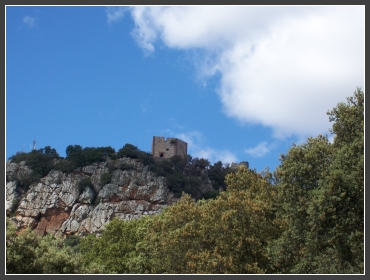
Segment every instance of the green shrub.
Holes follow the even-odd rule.
[[[128,170],[134,170],[136,169],[134,165],[125,163],[121,163],[119,166],[119,169],[123,170],[121,171]]]
[[[96,162],[101,162],[107,160],[108,157],[112,157],[115,153],[115,150],[111,147],[110,146],[106,147],[97,147],[99,148],[91,147],[87,147],[83,148],[79,145],[69,145],[66,149],[67,160],[74,162],[77,167],[81,167],[85,165],[89,165]]]
[[[202,198],[207,199],[212,199],[216,198],[219,194],[219,191],[217,190],[212,190],[205,192],[202,194]]]
[[[77,167],[76,163],[72,161],[63,159],[60,159],[55,165],[54,169],[62,171],[63,173],[67,173],[68,174],[74,171]]]
[[[142,217],[142,218],[129,221],[123,221],[116,218],[111,221],[110,222],[99,238],[92,234],[91,234],[81,240],[80,246],[84,261],[88,264],[94,263],[104,269],[104,273],[113,273],[117,274],[134,273],[146,274],[150,273],[151,260],[146,251],[146,244],[144,241],[147,229],[150,225],[152,220],[150,217]]]
[[[37,182],[44,177],[54,168],[54,163],[52,159],[59,158],[59,156],[55,149],[50,148],[50,146],[45,146],[47,147],[37,150],[33,150],[28,153],[19,152],[9,158],[12,162],[16,163],[20,163],[21,161],[25,161],[27,166],[32,170],[31,174],[24,175],[20,178],[18,177],[20,186],[21,185],[26,191],[29,186],[33,183]]]
[[[116,164],[116,162],[112,160],[110,161],[108,161],[106,165],[107,169],[108,167],[108,172],[111,173],[117,169]]]
[[[155,162],[154,161],[154,160],[151,153],[147,152],[141,151],[138,147],[131,144],[125,144],[117,153],[117,158],[127,157],[135,159],[139,159],[144,165],[149,165]]]
[[[31,173],[23,173],[18,175],[19,180],[18,183],[21,188],[25,191],[29,191],[28,190],[31,184],[38,182],[42,177],[41,175],[36,173],[37,172],[32,171]]]
[[[75,253],[78,252],[79,252],[79,246],[81,238],[79,236],[75,235],[67,235],[65,239],[64,240],[64,245],[72,248],[72,249]]]
[[[83,178],[79,181],[78,185],[78,189],[80,194],[84,191],[87,186],[92,187],[93,185],[90,178],[85,178],[87,177]]]
[[[111,181],[111,174],[107,173],[103,173],[100,178],[100,183],[102,186],[106,186],[105,185],[110,183]]]
[[[64,244],[63,240],[49,235],[42,237],[38,236],[35,232],[28,228],[24,231],[18,234],[15,227],[7,217],[6,222],[6,274],[73,274],[86,273],[87,269],[83,264],[81,254],[73,252],[72,248]]]
[[[119,150],[118,150],[117,154],[118,158],[126,157],[135,158],[135,159],[139,158],[140,151],[137,146],[132,145],[127,143]]]

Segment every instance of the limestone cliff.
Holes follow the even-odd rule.
[[[23,190],[17,183],[24,174],[28,174],[33,171],[26,166],[24,162],[16,163],[7,162],[6,171],[6,208],[7,214],[20,230],[29,226],[42,236],[47,233],[58,235],[75,234],[82,235],[88,233],[99,234],[105,227],[109,221],[115,217],[125,220],[135,219],[147,215],[159,214],[165,206],[173,204],[176,200],[168,188],[165,177],[156,177],[139,160],[128,158],[122,158],[117,160],[110,160],[81,168],[70,174],[63,173],[58,170],[51,170],[48,175],[36,183],[30,185],[27,191]],[[79,182],[84,178],[90,178],[92,184],[79,191]],[[109,172],[112,176],[109,184],[101,185],[101,175]],[[122,166],[130,166],[129,170],[122,170]]]

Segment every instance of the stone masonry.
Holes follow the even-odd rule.
[[[166,140],[165,137],[163,137],[153,136],[152,149],[152,154],[154,158],[170,158],[175,155],[179,155],[185,158],[186,158],[187,154],[187,143],[176,138],[172,138],[168,137]]]

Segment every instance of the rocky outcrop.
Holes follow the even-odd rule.
[[[24,160],[18,164],[9,162],[7,162],[6,167],[6,214],[8,215],[13,212],[18,204],[21,197],[24,193],[24,191],[22,188],[18,188],[18,186],[24,179],[27,175],[31,174],[32,170],[26,166]]]
[[[160,213],[165,206],[173,204],[176,200],[168,188],[165,177],[155,177],[153,173],[149,171],[147,167],[137,160],[129,158],[116,159],[84,167],[69,174],[63,173],[58,170],[51,170],[49,174],[38,182],[31,185],[27,191],[23,190],[19,184],[21,175],[32,172],[23,162],[19,164],[8,162],[7,167],[6,202],[6,210],[12,221],[17,225],[18,229],[29,227],[35,229],[38,234],[43,235],[47,233],[57,235],[94,233],[99,234],[112,219],[116,217],[123,220],[129,220],[139,218],[146,215],[152,215]],[[111,173],[111,179],[109,184],[101,185],[100,180],[103,173]],[[90,178],[91,184],[80,191],[79,182],[84,178]]]

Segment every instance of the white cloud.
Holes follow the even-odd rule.
[[[220,74],[220,83],[217,89],[225,114],[246,123],[260,124],[271,128],[276,139],[294,135],[299,137],[314,136],[320,133],[325,134],[331,126],[325,113],[354,92],[357,86],[364,87],[364,6],[280,6],[251,6],[149,7],[130,7],[135,24],[133,35],[140,47],[148,53],[155,51],[155,42],[160,39],[167,47],[182,50],[199,50],[202,55],[196,56],[195,64],[200,74],[204,77]]]
[[[188,153],[194,158],[201,158],[208,159],[212,165],[215,162],[221,161],[223,164],[235,162],[238,162],[238,159],[235,154],[234,154],[228,150],[220,150],[211,148],[204,144],[204,138],[201,133],[196,131],[192,131],[192,132],[176,134],[173,136],[188,143]]]
[[[124,7],[107,7],[106,10],[107,20],[109,24],[113,22],[117,22],[118,21],[123,17],[126,10],[126,8]]]
[[[272,146],[269,146],[267,142],[266,141],[262,141],[264,142],[259,143],[256,147],[247,149],[244,151],[248,154],[254,157],[262,157],[267,154],[270,150]]]
[[[24,16],[23,19],[23,23],[27,25],[27,26],[31,28],[36,26],[36,18],[34,17],[28,16]]]

